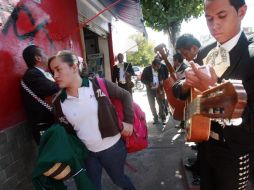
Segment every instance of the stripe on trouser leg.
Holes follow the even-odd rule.
[[[249,168],[250,170],[249,161],[249,154],[244,154],[246,155],[243,155],[238,158],[239,162],[239,171],[238,169],[239,174],[238,185],[238,190],[245,190],[248,184],[249,174]]]

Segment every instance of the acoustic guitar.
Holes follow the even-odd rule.
[[[179,100],[176,98],[175,97],[173,93],[172,88],[174,84],[177,80],[175,73],[175,71],[173,67],[168,60],[168,51],[165,44],[160,44],[154,48],[155,52],[159,54],[159,55],[164,61],[167,67],[170,74],[170,75],[167,79],[163,81],[163,87],[165,91],[167,98],[168,101],[173,111],[172,115],[175,120],[183,120],[184,114],[184,109],[185,105],[184,101]]]
[[[206,141],[209,139],[210,131],[210,127],[211,119],[228,119],[241,118],[243,112],[247,102],[247,97],[246,92],[240,80],[228,80],[216,86],[201,93],[198,92],[193,89],[191,90],[191,94],[190,103],[188,103],[185,109],[185,122],[187,134],[187,141],[196,142]]]

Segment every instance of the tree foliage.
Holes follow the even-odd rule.
[[[141,0],[141,2],[145,23],[146,25],[154,29],[159,31],[163,31],[168,34],[173,45],[175,45],[175,40],[177,32],[179,32],[181,23],[185,20],[187,21],[191,18],[195,18],[199,17],[202,13],[203,9],[203,0]]]
[[[141,35],[133,35],[129,37],[136,42],[138,50],[137,52],[127,52],[127,61],[132,63],[132,65],[146,66],[150,64],[151,64],[152,61],[155,55],[154,50],[154,45]]]

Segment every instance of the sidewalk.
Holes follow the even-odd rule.
[[[153,118],[148,103],[145,90],[141,91],[138,91],[133,94],[134,101],[141,106],[142,110],[146,112],[146,118],[148,123],[149,143],[148,148],[140,152],[128,155],[127,163],[133,168],[125,167],[126,174],[130,177],[138,190],[199,190],[199,186],[194,186],[191,184],[192,178],[192,174],[184,169],[182,162],[188,157],[193,156],[195,152],[189,147],[192,144],[185,144],[185,134],[174,127],[179,123],[170,117],[169,117],[166,125],[159,124],[155,125],[152,124]],[[121,190],[115,186],[109,178],[106,173],[103,173],[102,182],[103,190]],[[250,184],[247,190],[254,190],[254,186]]]
[[[179,123],[170,118],[169,117],[166,125],[159,124],[155,125],[152,124],[152,117],[148,103],[145,91],[140,91],[133,94],[134,101],[137,102],[146,113],[146,117],[148,122],[149,140],[149,145],[147,149],[138,153],[130,154],[129,153],[127,161],[133,168],[131,169],[126,166],[126,174],[131,178],[135,185],[138,190],[186,190],[187,186],[183,177],[183,169],[181,163],[185,146],[184,134],[180,131],[175,128],[175,125]],[[111,181],[108,176],[104,172],[103,179],[103,190],[119,190]]]

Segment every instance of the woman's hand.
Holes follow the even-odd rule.
[[[123,128],[121,132],[121,135],[126,136],[131,136],[133,132],[133,124],[128,123],[124,122],[122,122],[123,126]]]

